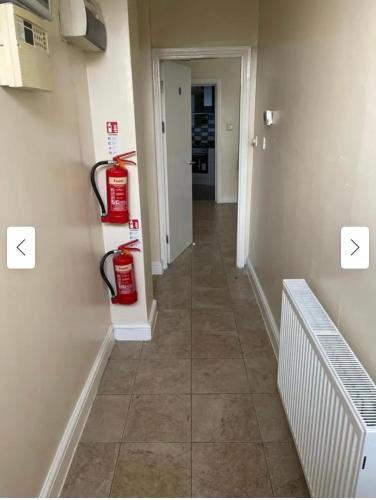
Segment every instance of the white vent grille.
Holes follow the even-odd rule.
[[[304,280],[284,280],[278,375],[278,386],[310,490],[313,497],[376,497],[376,398],[376,386]]]
[[[336,373],[366,426],[376,426],[376,387],[363,367],[341,335],[334,336],[318,336],[318,340]]]
[[[289,280],[289,288],[293,295],[296,305],[302,313],[302,315],[314,333],[323,333],[328,332],[328,334],[338,333],[337,329],[326,312],[321,305],[308,286],[305,280]]]

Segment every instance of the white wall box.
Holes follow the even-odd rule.
[[[0,4],[4,3],[8,3],[10,2],[18,5],[27,9],[31,10],[39,16],[48,20],[52,20],[52,7],[51,0],[0,0]]]
[[[52,90],[52,81],[48,40],[48,23],[36,15],[12,3],[0,4],[0,85],[18,88],[43,90],[48,91]]]
[[[64,37],[73,44],[78,46],[85,51],[92,51],[96,52],[105,51],[107,46],[107,35],[104,20],[100,6],[95,0],[60,0],[60,18],[61,32]]]

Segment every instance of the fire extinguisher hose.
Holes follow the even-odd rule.
[[[112,298],[116,297],[115,291],[111,283],[107,277],[105,273],[105,268],[104,270],[105,263],[108,257],[112,255],[121,253],[121,251],[117,250],[114,250],[107,252],[102,258],[100,262],[100,273],[102,278],[108,287],[111,293]]]
[[[101,209],[101,215],[104,216],[106,215],[106,209],[103,201],[100,195],[96,182],[95,173],[96,175],[96,170],[100,167],[104,165],[108,165],[114,163],[111,161],[100,161],[95,164],[92,168],[90,177],[93,190],[98,201]]]

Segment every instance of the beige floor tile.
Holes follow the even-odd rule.
[[[167,310],[169,309],[159,311],[158,318],[157,327],[160,332],[180,332],[191,331],[191,309],[175,309]]]
[[[269,355],[261,354],[256,354],[245,360],[249,384],[251,393],[273,393],[277,392],[277,362],[274,354]]]
[[[261,437],[251,395],[241,394],[232,395],[226,394],[206,394],[204,395],[193,395],[192,400],[192,441],[197,442],[261,442]]]
[[[192,493],[194,497],[272,497],[273,493],[271,487],[263,449],[261,444],[247,443],[193,443],[192,448]]]
[[[234,315],[232,311],[226,311],[215,309],[201,309],[192,311],[192,332],[195,333],[199,331],[205,331],[214,334],[222,332],[231,333],[236,334],[236,327]]]
[[[139,359],[142,347],[142,342],[138,342],[136,341],[132,342],[124,341],[117,341],[113,349],[111,354],[110,359],[124,360],[133,359]]]
[[[185,279],[186,283],[182,282],[177,285],[172,284],[161,287],[157,287],[156,300],[157,298],[158,306],[159,310],[168,309],[191,309],[191,281],[189,277],[189,279]]]
[[[294,445],[291,441],[290,443],[270,443],[265,445],[266,457],[274,493],[276,497],[289,497],[307,498],[310,496],[296,450]]]
[[[193,233],[193,240],[197,245],[197,242],[217,242],[217,235],[215,229],[216,228],[206,229],[200,228],[196,228]]]
[[[109,495],[120,444],[110,443],[94,443],[96,444],[81,443],[78,447],[60,497],[80,498],[91,497],[97,498],[108,497]]]
[[[156,497],[160,498],[169,497],[189,497],[191,493],[191,444],[145,443],[128,443],[122,445],[119,456],[111,492],[111,497]]]
[[[236,267],[236,257],[235,255],[231,257],[223,257],[222,259],[224,268],[226,273]]]
[[[226,275],[226,279],[229,286],[234,283],[237,283],[238,281],[242,282],[248,282],[249,284],[249,280],[246,269],[241,269],[237,267],[234,267],[234,268],[228,271]]]
[[[192,269],[196,272],[199,270],[200,266],[206,266],[210,265],[213,266],[218,267],[222,265],[222,257],[216,241],[210,242],[197,242],[192,251]]]
[[[251,288],[249,283],[240,282],[233,284],[229,284],[229,292],[232,302],[241,301],[248,302],[249,305],[257,306],[256,298]]]
[[[190,246],[171,264],[168,266],[168,270],[162,275],[158,277],[158,283],[162,283],[166,280],[170,280],[173,279],[178,280],[179,278],[183,280],[189,279],[191,274],[192,268],[192,250]]]
[[[81,442],[121,442],[131,396],[103,395],[95,398],[90,414],[81,438]]]
[[[253,399],[263,441],[267,443],[272,442],[284,442],[289,441],[292,439],[285,414],[278,394],[254,394]]]
[[[194,228],[192,229],[204,230],[206,229],[210,231],[211,230],[216,229],[215,225],[213,224],[213,220],[209,220],[200,218],[199,217],[194,219]]]
[[[119,360],[115,359],[109,361],[104,372],[99,389],[99,394],[131,394],[133,384],[138,364],[138,360]]]
[[[151,341],[144,343],[142,354],[142,359],[150,359],[154,358],[158,359],[179,358],[191,358],[191,332],[163,332],[157,331],[154,337]]]
[[[192,309],[202,309],[215,308],[223,310],[232,310],[230,296],[227,288],[214,288],[200,287],[196,287],[192,289]]]
[[[171,272],[172,267],[170,266],[168,270],[162,275],[158,277],[157,282],[157,291],[174,291],[174,289],[179,290],[184,287],[190,287],[191,281],[191,271],[188,275],[183,274],[183,275],[176,272],[175,273]]]
[[[241,300],[232,301],[235,317],[236,325],[240,333],[243,330],[256,330],[265,329],[264,322],[257,304],[251,304],[247,301]]]
[[[128,417],[124,436],[124,440],[130,442],[191,442],[191,395],[133,395]]]
[[[219,288],[226,288],[227,284],[223,267],[222,268],[222,264],[219,269],[214,266],[209,265],[205,266],[200,266],[198,270],[193,269],[192,280],[192,288],[200,287]]]
[[[243,360],[239,359],[192,359],[192,393],[249,393],[249,387]]]
[[[260,355],[264,355],[273,356],[274,352],[267,333],[265,329],[256,330],[246,329],[241,329],[239,332],[239,338],[243,353],[245,357],[252,357]]]
[[[242,358],[242,353],[238,337],[231,332],[228,334],[218,335],[220,334],[213,335],[209,333],[196,331],[192,338],[192,357],[195,358]]]
[[[221,254],[223,259],[236,259],[236,246],[229,246],[226,248],[222,248],[221,250]]]
[[[170,359],[164,360],[154,359],[144,360],[140,362],[134,386],[134,394],[176,394],[189,393],[191,389],[191,360],[185,359]]]

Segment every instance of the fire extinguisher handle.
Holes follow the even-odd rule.
[[[112,298],[116,296],[114,288],[105,273],[105,268],[104,270],[105,263],[108,257],[115,254],[122,253],[118,250],[113,250],[108,252],[102,257],[102,258],[100,262],[100,273],[102,278],[108,287],[111,293]]]
[[[106,215],[106,209],[103,201],[101,197],[96,183],[96,179],[95,175],[98,168],[104,165],[108,165],[114,163],[111,161],[101,161],[99,162],[98,162],[92,167],[90,176],[92,188],[99,203],[101,210],[101,214],[102,216]]]

